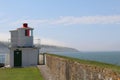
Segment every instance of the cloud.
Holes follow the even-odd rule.
[[[57,18],[49,19],[39,19],[29,20],[31,19],[27,20],[19,20],[12,23],[12,25],[16,25],[26,22],[33,26],[46,25],[71,25],[78,24],[76,25],[83,24],[120,24],[120,15],[113,15],[109,16],[82,16],[78,17],[72,16],[61,16]]]
[[[42,19],[37,20],[39,19],[35,20],[19,20],[11,23],[11,25],[18,25],[22,23],[29,23],[31,27],[32,26],[36,26],[37,25],[38,26],[39,25],[48,23],[48,20]]]
[[[10,35],[6,33],[0,33],[0,41],[8,41],[10,39]]]
[[[39,37],[35,37],[34,42],[35,43],[43,44],[48,45],[63,46],[64,46],[64,47],[69,45],[61,41],[53,40],[55,39],[45,38],[40,38],[39,40]]]
[[[53,40],[55,39],[44,38],[40,38],[36,36],[35,35],[34,42],[34,43],[38,43],[42,44],[51,45],[60,46],[64,46],[64,47],[68,45],[68,44],[65,43],[61,41]],[[10,34],[2,33],[0,33],[0,41],[8,41],[6,42],[10,41]]]
[[[120,15],[116,15],[118,16],[87,16],[77,17],[71,16],[65,17],[61,17],[52,23],[55,24],[63,24],[67,25],[76,24],[119,24],[120,22]]]
[[[26,19],[28,20],[24,19],[16,20],[15,21],[10,19],[11,18],[6,17],[6,18],[0,16],[0,23],[2,24],[7,23],[7,25],[12,26],[16,26],[14,27],[21,26],[22,23],[29,23],[30,26],[35,28],[36,27],[48,26],[55,25],[55,26],[58,25],[64,25],[68,26],[73,25],[88,24],[120,24],[120,15],[113,15],[107,16],[101,15],[99,16],[81,16],[77,17],[73,16],[62,16],[55,18],[41,19]]]

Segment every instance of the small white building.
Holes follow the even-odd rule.
[[[38,62],[39,48],[35,47],[33,44],[33,28],[28,27],[28,24],[26,23],[24,23],[22,27],[15,30],[12,30],[10,31],[11,35],[11,39],[10,54],[10,67],[24,67],[31,66],[35,66],[39,63]]]

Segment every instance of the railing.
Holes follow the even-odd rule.
[[[34,39],[33,42],[33,46],[25,46],[28,47],[36,47],[40,49],[41,47],[41,40],[39,39]],[[11,40],[12,39],[8,39],[8,48],[12,47]],[[21,47],[19,46],[14,46],[17,47]],[[24,45],[23,47],[25,47]]]

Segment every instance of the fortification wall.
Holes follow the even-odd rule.
[[[57,80],[120,80],[120,73],[107,68],[102,68],[99,66],[95,66],[88,64],[84,64],[77,61],[73,61],[66,58],[56,56],[47,54],[46,57],[46,64],[50,69],[52,73],[53,73]]]

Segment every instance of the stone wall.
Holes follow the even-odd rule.
[[[50,69],[52,73],[53,73],[57,80],[120,80],[120,73],[112,71],[111,69],[103,68],[102,68],[98,66],[94,66],[89,64],[85,64],[75,61],[69,60],[69,59],[56,56],[52,55],[46,54],[46,64]]]

